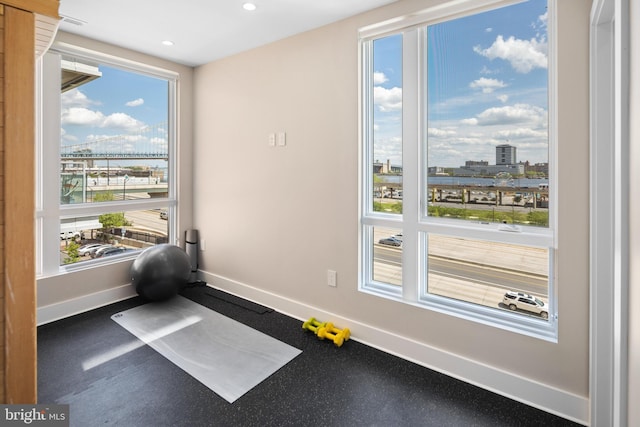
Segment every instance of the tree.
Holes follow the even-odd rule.
[[[116,213],[110,213],[104,214],[99,216],[99,221],[102,225],[103,236],[113,228],[115,228],[132,225],[132,223],[125,218],[124,212],[118,212]],[[113,201],[115,198],[113,192],[109,191],[103,193],[99,193],[94,197],[94,201],[97,202]]]
[[[80,256],[78,252],[80,245],[74,241],[72,241],[67,245],[66,250],[67,256],[63,259],[64,264],[69,264],[74,263],[80,261]]]

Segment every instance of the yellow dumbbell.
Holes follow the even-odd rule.
[[[311,318],[304,322],[302,326],[303,329],[312,331],[313,333],[317,335],[319,328],[326,326],[326,322],[321,322],[317,320],[313,317],[311,317]]]
[[[336,346],[340,347],[346,341],[350,338],[350,331],[347,327],[341,330],[337,328],[336,329],[332,323],[326,323],[326,325],[318,329],[317,335],[319,339],[327,338],[333,341]]]

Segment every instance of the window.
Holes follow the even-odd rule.
[[[540,0],[521,2],[493,0],[481,11],[473,1],[448,3],[409,17],[364,28],[360,30],[362,71],[362,140],[360,290],[552,340],[556,339],[555,288],[553,272],[555,241],[555,154],[553,30],[554,1]],[[509,292],[524,294],[522,303],[510,304]]]
[[[175,203],[174,133],[174,95],[177,76],[170,72],[108,56],[67,46],[44,55],[40,74],[42,116],[38,152],[37,230],[38,234],[39,274],[54,274],[57,270],[96,264],[96,259],[111,260],[129,256],[148,246],[172,241]]]

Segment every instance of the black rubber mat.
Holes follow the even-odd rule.
[[[273,308],[266,307],[238,297],[216,289],[208,288],[206,289],[205,294],[212,297],[229,303],[254,312],[259,314],[263,314],[273,312]]]
[[[261,314],[206,294],[212,288],[195,287],[182,290],[183,296],[299,349],[302,353],[232,404],[223,399],[111,320],[112,315],[144,303],[143,299],[136,297],[38,327],[38,403],[70,404],[70,425],[75,427],[110,426],[144,427],[275,426],[393,426],[450,427],[469,426],[479,427],[578,426],[572,422],[431,370],[370,347],[351,339],[339,348],[326,340],[319,340],[310,332],[302,329],[302,322],[274,311]],[[104,358],[104,363],[88,365],[86,361]],[[357,338],[357,330],[352,330],[352,338]]]

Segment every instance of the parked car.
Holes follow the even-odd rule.
[[[389,236],[391,237],[384,238],[379,240],[379,244],[387,245],[389,246],[400,247],[402,244],[402,240],[400,240],[394,236]]]
[[[100,243],[91,243],[81,246],[78,250],[78,254],[81,256],[88,255],[91,250],[100,246],[104,245]]]
[[[80,238],[80,239],[84,238],[84,234],[82,232],[78,231],[69,231],[67,232],[61,232],[60,234],[60,238],[61,240],[70,239],[76,239]]]
[[[544,319],[548,319],[548,304],[538,298],[528,294],[517,292],[509,291],[504,294],[503,303],[509,307],[513,311],[520,309],[538,314]]]
[[[107,244],[103,244],[103,245],[93,248],[88,252],[91,257],[91,258],[95,258],[97,254],[98,251],[101,251],[108,248],[114,247],[113,245]]]
[[[101,258],[118,254],[123,253],[129,251],[129,249],[125,247],[112,247],[110,248],[106,248],[102,250],[97,251],[95,258]]]

